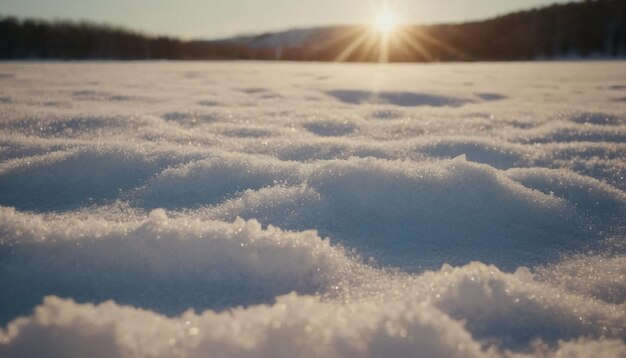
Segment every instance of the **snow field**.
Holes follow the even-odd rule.
[[[5,63],[0,65],[0,322],[0,356],[204,357],[271,356],[440,356],[626,356],[626,270],[624,243],[626,224],[626,113],[623,103],[626,73],[622,62],[401,65],[130,62],[126,63],[88,62],[80,63]]]

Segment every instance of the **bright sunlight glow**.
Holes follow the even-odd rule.
[[[389,9],[384,9],[377,14],[375,18],[374,24],[378,30],[384,34],[388,34],[394,29],[397,24],[398,20],[396,15]]]

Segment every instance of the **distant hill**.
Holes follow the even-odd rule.
[[[61,59],[238,59],[316,61],[351,61],[374,62],[383,60],[393,62],[519,60],[579,57],[626,58],[626,0],[588,1],[557,5],[513,13],[484,21],[456,24],[425,26],[403,26],[398,28],[390,38],[386,51],[381,52],[382,37],[369,26],[348,26],[301,29],[213,41],[183,41],[173,38],[148,36],[122,29],[84,23],[25,21],[9,18],[0,19],[0,59],[46,58]]]

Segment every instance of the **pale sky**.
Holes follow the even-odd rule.
[[[171,35],[186,38],[217,38],[248,33],[256,33],[316,26],[371,23],[382,0],[0,0],[0,15],[43,19],[84,20],[115,25],[151,34]],[[568,0],[388,0],[402,22],[416,24],[450,23],[487,18],[517,10],[547,5],[555,2],[564,3]]]

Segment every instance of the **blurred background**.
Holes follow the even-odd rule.
[[[547,0],[520,0],[374,1],[350,0],[335,1],[281,0],[262,1],[248,0],[192,0],[181,2],[166,0],[103,1],[89,0],[0,0],[0,59],[109,59],[252,60],[391,62],[527,60],[596,58],[600,59],[623,58],[626,54],[626,2],[622,0],[603,0],[574,2]]]

